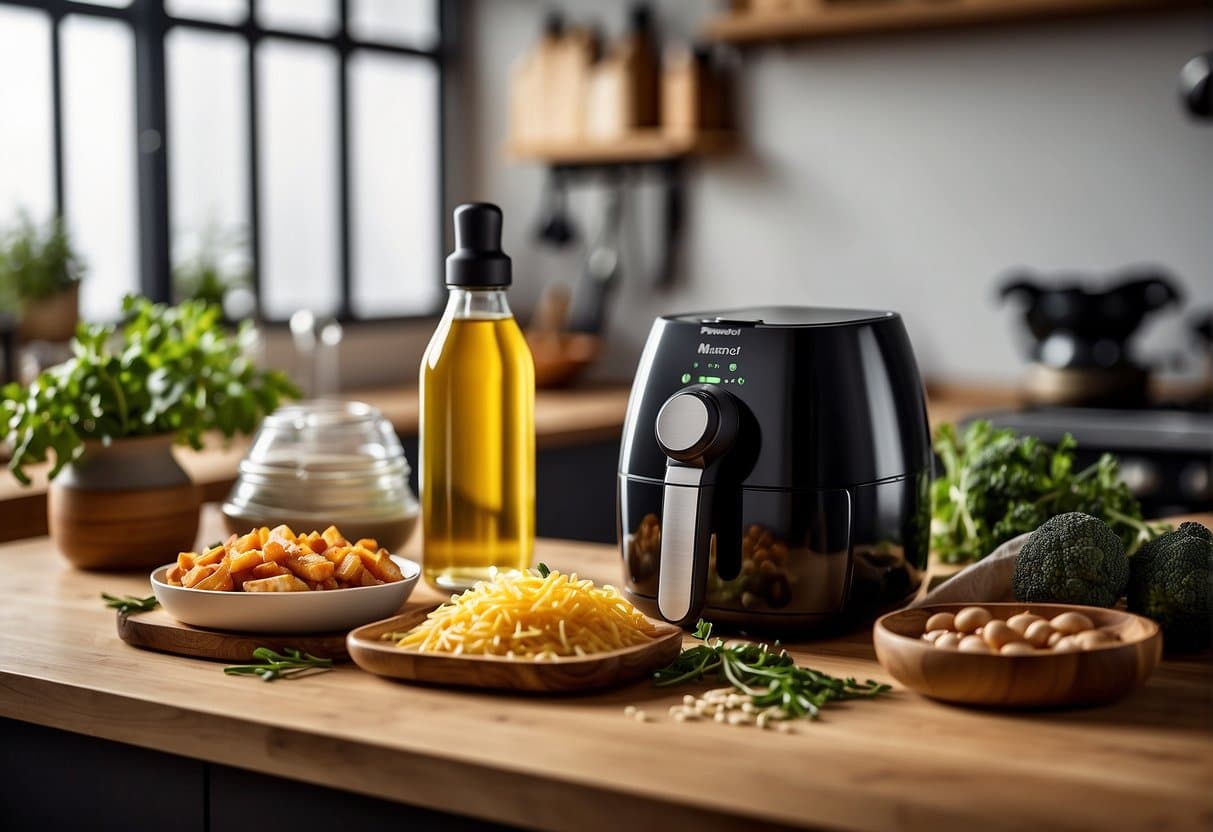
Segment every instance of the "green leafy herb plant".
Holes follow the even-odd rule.
[[[81,280],[84,270],[83,262],[72,246],[69,234],[62,220],[58,217],[40,227],[27,215],[21,215],[13,227],[0,232],[0,307],[18,313],[23,303],[48,298],[70,288]]]
[[[1103,519],[1121,539],[1127,552],[1133,552],[1141,542],[1156,535],[1161,527],[1143,522],[1140,506],[1120,477],[1116,457],[1106,453],[1086,469],[1074,470],[1074,453],[1077,442],[1067,433],[1055,449],[1033,436],[1018,436],[1008,429],[995,429],[988,421],[977,420],[961,433],[946,423],[938,431],[933,447],[943,462],[944,474],[931,485],[932,523],[931,547],[945,563],[956,563],[983,558],[1007,540],[1032,531],[1052,517],[1069,512],[1081,512]]]
[[[13,448],[9,467],[19,481],[30,483],[25,467],[54,457],[51,479],[85,451],[85,442],[107,443],[130,436],[172,435],[178,443],[201,449],[206,431],[218,431],[226,437],[253,432],[264,415],[274,410],[282,399],[298,397],[298,391],[281,371],[257,369],[243,354],[243,344],[250,334],[248,321],[234,334],[222,326],[220,309],[200,301],[188,301],[177,306],[157,305],[140,296],[127,296],[123,302],[123,325],[82,324],[71,344],[72,356],[64,363],[47,370],[25,389],[14,382],[0,389],[0,429]]]

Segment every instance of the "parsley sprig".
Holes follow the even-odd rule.
[[[711,639],[712,624],[700,618],[693,636],[704,643],[683,650],[673,663],[657,671],[654,677],[656,686],[665,687],[712,677],[720,679],[750,698],[755,708],[778,707],[790,717],[816,718],[821,708],[831,701],[873,697],[887,692],[891,686],[870,680],[861,683],[853,678],[837,678],[813,669],[796,665],[794,659],[776,643],[774,650],[764,644],[744,643],[726,645],[720,638]]]
[[[308,671],[322,671],[332,668],[333,660],[312,655],[293,648],[285,648],[281,654],[269,648],[259,647],[254,650],[253,657],[259,661],[251,664],[227,666],[223,669],[226,675],[247,675],[258,676],[264,681],[272,681],[276,679],[292,677]]]

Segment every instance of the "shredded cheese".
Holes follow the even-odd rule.
[[[502,656],[521,659],[541,660],[606,652],[647,643],[657,636],[656,627],[612,586],[596,587],[592,581],[552,570],[545,578],[529,573],[505,575],[479,584],[432,611],[422,623],[398,638],[397,647],[418,652]]]

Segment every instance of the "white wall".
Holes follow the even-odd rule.
[[[1012,380],[1022,368],[1012,311],[996,308],[992,291],[998,277],[1014,265],[1099,272],[1143,261],[1166,264],[1182,281],[1192,307],[1213,305],[1213,129],[1187,121],[1177,104],[1176,77],[1185,60],[1213,45],[1209,15],[1195,12],[1166,13],[869,37],[752,49],[745,53],[740,78],[745,151],[734,156],[696,163],[689,178],[684,274],[670,291],[654,292],[637,280],[636,264],[614,301],[610,348],[599,375],[629,376],[653,316],[666,312],[767,302],[890,307],[905,314],[925,375],[979,382]],[[581,271],[578,256],[542,253],[532,241],[543,177],[541,168],[505,162],[508,67],[533,41],[547,2],[468,0],[464,14],[465,98],[454,104],[452,128],[469,139],[466,197],[496,200],[506,210],[506,249],[515,257],[516,303],[525,306],[550,279],[574,280]],[[667,32],[692,35],[711,5],[695,0],[664,0],[658,15]],[[1150,354],[1172,353],[1188,344],[1177,315],[1156,318],[1141,346]],[[619,28],[628,4],[564,0],[570,18]],[[580,198],[578,219],[592,230],[595,206]],[[633,225],[645,225],[653,206],[634,205]],[[652,251],[652,235],[633,233],[633,248]]]

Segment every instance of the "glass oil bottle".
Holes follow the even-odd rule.
[[[460,591],[501,572],[529,568],[533,552],[535,483],[534,364],[528,345],[510,310],[505,293],[511,282],[511,260],[501,249],[502,214],[498,207],[484,202],[459,205],[454,214],[456,248],[446,261],[447,307],[427,349],[420,370],[420,433],[419,486],[422,515],[424,576],[430,584],[445,591]]]

